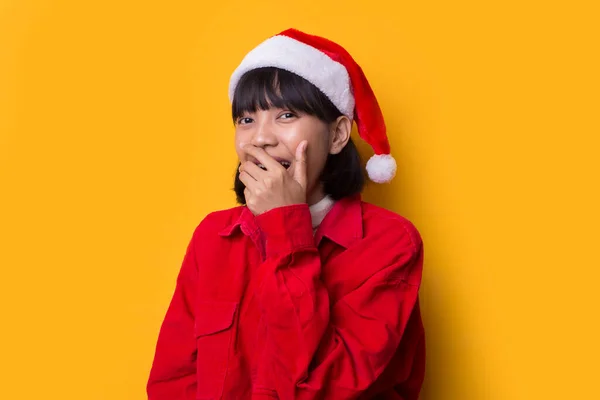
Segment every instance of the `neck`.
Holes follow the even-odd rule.
[[[319,226],[327,214],[333,206],[335,202],[330,196],[326,196],[318,202],[310,206],[309,206],[312,222],[313,232]]]
[[[311,206],[317,203],[322,200],[325,196],[325,194],[323,190],[322,184],[320,184],[315,190],[311,191],[307,197],[307,202],[309,206]]]

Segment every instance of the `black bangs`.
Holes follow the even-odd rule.
[[[288,71],[273,67],[265,67],[252,70],[242,76],[235,90],[232,106],[232,116],[234,123],[246,113],[261,110],[267,110],[274,107],[315,116],[327,124],[336,120],[342,114],[324,94],[315,86],[303,78]]]

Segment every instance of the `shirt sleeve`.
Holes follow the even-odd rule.
[[[392,247],[380,248],[373,247],[365,251],[374,252],[369,270],[375,272],[361,284],[334,304],[330,304],[328,292],[321,280],[321,262],[319,253],[314,242],[308,207],[304,205],[295,205],[269,211],[256,218],[265,236],[267,256],[263,266],[269,270],[258,292],[263,316],[267,325],[267,339],[262,362],[269,367],[269,375],[281,400],[330,398],[340,400],[357,398],[377,380],[396,352],[412,312],[417,304],[422,265],[422,244],[415,228],[407,221],[398,221],[397,229],[390,229]],[[382,251],[394,253],[392,257],[380,257]],[[348,265],[348,269],[362,266]]]
[[[177,279],[176,287],[169,306],[159,332],[155,353],[147,385],[148,400],[191,400],[196,398],[196,346],[194,334],[194,323],[193,306],[195,293],[194,289],[197,278],[197,273],[194,240],[192,239],[187,248]]]

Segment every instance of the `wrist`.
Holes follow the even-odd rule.
[[[255,217],[257,224],[264,235],[267,257],[282,254],[287,254],[299,249],[309,247],[315,247],[310,211],[307,203],[301,203],[278,207],[258,215]]]

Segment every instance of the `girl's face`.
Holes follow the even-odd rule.
[[[323,198],[324,194],[319,178],[324,168],[328,155],[338,153],[347,142],[350,136],[351,123],[347,117],[341,117],[330,125],[311,115],[299,113],[287,109],[273,108],[266,110],[259,109],[255,112],[247,112],[235,121],[235,141],[236,149],[240,162],[251,161],[258,164],[257,160],[244,152],[243,145],[250,144],[262,148],[272,157],[281,163],[292,176],[294,171],[296,148],[305,139],[308,143],[306,151],[307,163],[307,201],[310,206]]]

